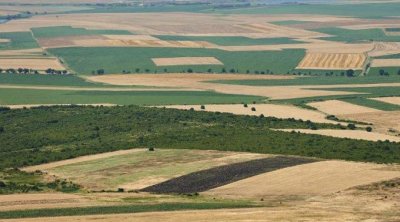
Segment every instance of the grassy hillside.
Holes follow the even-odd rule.
[[[0,168],[32,165],[70,158],[78,156],[130,148],[152,146],[170,148],[199,149],[209,149],[297,155],[335,159],[342,159],[360,161],[391,162],[400,162],[400,143],[374,142],[302,134],[269,130],[272,128],[321,128],[326,127],[337,128],[337,125],[315,124],[308,122],[251,116],[238,116],[227,114],[138,107],[134,106],[123,107],[56,107],[21,110],[5,110],[0,113],[1,130],[0,135]]]
[[[172,48],[131,48],[113,47],[109,48],[105,47],[88,48],[78,47],[73,47],[69,48],[65,48],[49,49],[50,52],[62,58],[68,65],[71,68],[80,74],[89,75],[94,71],[100,69],[104,69],[106,74],[113,73],[122,73],[123,70],[134,73],[137,68],[141,72],[147,72],[151,73],[158,72],[186,72],[190,69],[194,72],[206,72],[210,70],[212,72],[222,72],[224,67],[228,73],[232,68],[237,72],[245,73],[248,69],[250,72],[261,71],[265,72],[268,70],[274,73],[279,74],[286,73],[296,67],[305,54],[304,50],[263,51],[251,52],[231,52],[214,49]],[[183,66],[157,66],[152,62],[151,58],[165,58],[167,57],[215,57],[221,61],[224,65],[205,65]]]

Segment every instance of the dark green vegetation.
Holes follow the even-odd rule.
[[[292,79],[288,79],[276,80],[273,79],[269,80],[250,80],[252,79],[244,80],[222,80],[212,81],[224,84],[244,85],[257,86],[279,86],[302,85],[324,85],[347,84],[364,84],[387,83],[400,83],[400,75],[395,75],[391,76],[370,76],[348,77],[334,77],[336,76],[328,77],[300,77]]]
[[[263,51],[249,52],[231,52],[215,49],[172,48],[143,48],[137,47],[133,48],[111,47],[98,47],[94,48],[74,47],[68,48],[58,48],[48,50],[52,53],[60,57],[68,64],[68,66],[80,74],[89,75],[95,73],[96,70],[103,69],[106,74],[112,73],[133,72],[147,73],[162,72],[208,72],[225,73],[234,72],[245,73],[248,71],[251,73],[270,73],[283,74],[288,72],[295,68],[305,54],[304,50]],[[151,58],[166,58],[168,57],[214,57],[221,61],[224,65],[208,65],[186,66],[157,66],[152,62]]]
[[[390,32],[400,32],[400,28],[385,28],[385,31]]]
[[[105,86],[102,84],[88,82],[80,78],[73,75],[40,75],[42,74],[34,75],[12,74],[4,74],[3,72],[0,76],[0,84],[19,85],[30,85],[53,86],[82,86],[86,87],[95,86]]]
[[[11,32],[7,33],[0,33],[0,39],[8,39],[11,41],[4,43],[0,43],[0,50],[1,50],[28,49],[37,48],[39,47],[37,43],[30,32]]]
[[[288,167],[315,162],[318,160],[296,157],[292,157],[278,156],[276,157],[272,157],[254,160],[232,164],[195,172],[154,185],[143,189],[142,191],[156,193],[176,193],[180,194],[185,193],[191,193],[202,192],[247,178],[260,174]]]
[[[387,36],[382,29],[373,29],[353,30],[333,27],[329,27],[331,28],[321,28],[313,30],[318,32],[325,33],[330,35],[334,35],[331,37],[326,37],[320,38],[325,40],[345,42],[353,43],[357,42],[374,41],[395,42],[399,42],[400,40],[400,36]]]
[[[368,73],[368,75],[375,76],[383,76],[381,75],[390,76],[396,76],[400,77],[400,65],[397,67],[372,67]]]
[[[182,104],[215,104],[219,103],[224,104],[245,102],[250,103],[253,101],[261,102],[265,99],[263,97],[228,94],[223,94],[210,91],[126,91],[106,91],[70,90],[56,90],[34,89],[0,89],[0,104],[6,105],[21,104],[82,104],[105,103],[109,103],[121,105],[129,105],[133,104],[138,105],[159,105]]]
[[[352,17],[369,18],[380,18],[392,16],[398,16],[400,8],[400,4],[396,3],[367,3],[365,4],[288,4],[274,5],[262,7],[235,8],[231,9],[209,10],[211,12],[224,13],[228,14],[232,13],[253,14],[308,14],[329,15],[348,16]]]
[[[270,22],[271,24],[280,25],[284,25],[282,26],[289,25],[302,24],[307,23],[307,21],[303,21],[291,20],[286,20],[284,21],[278,21]]]
[[[128,31],[122,30],[90,30],[83,28],[74,28],[70,26],[58,26],[54,27],[48,27],[32,28],[33,35],[37,38],[53,38],[67,36],[93,35],[131,35],[132,33]]]
[[[0,168],[32,165],[66,159],[84,155],[138,147],[151,147],[197,149],[208,149],[296,155],[334,159],[381,162],[400,162],[400,144],[388,142],[373,142],[329,137],[277,131],[270,129],[293,128],[340,128],[335,125],[315,124],[308,121],[282,120],[270,118],[251,116],[238,116],[231,114],[201,112],[131,106],[115,107],[73,107],[45,107],[32,109],[6,110],[0,112]]]
[[[236,36],[228,36],[224,37],[216,36],[183,36],[161,35],[156,35],[154,36],[162,40],[173,41],[206,41],[217,45],[226,46],[232,46],[255,45],[263,45],[286,44],[290,44],[301,43],[303,42],[288,38],[252,38]]]
[[[391,111],[400,110],[400,106],[398,105],[387,103],[379,101],[361,97],[356,97],[358,98],[348,98],[342,99],[342,100],[350,103],[368,107],[386,111]]]
[[[23,193],[33,192],[50,191],[73,192],[79,190],[79,186],[65,180],[56,180],[52,182],[43,182],[42,173],[38,172],[33,173],[29,173],[15,169],[9,169],[0,171],[0,194]]]
[[[149,204],[145,205],[141,204],[135,205],[99,206],[88,207],[74,208],[63,208],[62,210],[55,208],[10,211],[0,212],[0,219],[23,218],[47,217],[70,216],[86,215],[107,214],[137,213],[142,212],[167,211],[190,210],[222,209],[229,208],[242,208],[257,207],[255,203],[240,201],[232,201],[228,202],[224,201],[215,201],[207,203],[165,203]]]

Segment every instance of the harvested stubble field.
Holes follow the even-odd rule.
[[[177,57],[173,58],[152,58],[152,60],[156,65],[157,66],[170,66],[189,65],[223,65],[223,63],[214,57]]]
[[[383,141],[387,140],[393,142],[400,142],[400,137],[398,136],[394,136],[388,135],[387,136],[388,132],[384,132],[387,134],[382,133],[370,132],[368,132],[364,130],[348,130],[326,129],[312,130],[304,129],[286,129],[281,131],[291,132],[295,132],[307,134],[311,134],[327,136],[339,138],[343,138],[360,140],[377,141]],[[356,120],[353,118],[346,118],[352,120]],[[359,115],[361,114],[356,114]]]
[[[248,107],[246,107],[242,104],[228,104],[224,105],[206,104],[204,110],[199,106],[181,105],[177,105],[165,106],[168,108],[181,109],[188,110],[192,108],[197,111],[217,112],[230,113],[241,115],[251,115],[258,116],[262,115],[266,116],[286,119],[293,118],[299,120],[309,120],[313,122],[322,123],[331,123],[335,124],[339,122],[326,119],[326,115],[320,112],[312,110],[300,108],[292,105],[268,104],[248,104]],[[250,110],[253,106],[256,110],[254,111]]]
[[[400,170],[387,165],[339,161],[334,160],[332,161],[323,161],[299,165],[276,170],[271,172],[268,172],[251,177],[209,190],[205,194],[213,196],[218,196],[234,198],[266,198],[269,196],[303,196],[324,195],[346,190],[352,187],[368,184],[384,180],[389,180],[400,176]]]
[[[123,188],[126,190],[137,190],[187,174],[201,170],[205,170],[214,167],[226,165],[257,159],[264,158],[269,155],[232,152],[227,152],[207,150],[177,150],[157,149],[153,152],[141,149],[132,149],[134,150],[119,151],[101,154],[87,156],[41,165],[24,168],[26,171],[44,170],[50,174],[62,178],[66,178],[90,190],[117,190],[117,188]]]
[[[387,103],[395,104],[396,105],[400,105],[400,97],[381,97],[377,98],[371,98],[371,99]]]
[[[61,63],[55,58],[0,58],[0,67],[3,69],[11,69],[26,68],[36,70],[43,70],[41,71],[51,68],[57,70],[65,70],[65,69]]]
[[[325,70],[323,69],[332,70],[343,70],[352,69],[357,70],[362,69],[366,59],[365,55],[360,53],[360,54],[328,53],[312,53],[308,52],[306,55],[296,68],[299,69],[316,69]]]
[[[400,59],[373,59],[371,65],[371,67],[400,67]]]
[[[379,112],[380,110],[375,109],[358,105],[353,104],[346,102],[338,100],[326,100],[328,101],[317,102],[313,102],[306,104],[313,107],[325,113],[333,115],[358,114],[363,113],[370,113]]]
[[[271,157],[227,165],[196,172],[176,178],[142,189],[142,191],[154,193],[189,193],[202,192],[214,188],[228,184],[263,173],[269,172],[280,169],[293,166],[310,163],[317,161],[316,159],[312,159],[296,157],[277,156],[275,157]]]

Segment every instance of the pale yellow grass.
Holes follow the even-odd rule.
[[[333,137],[355,139],[373,141],[383,141],[388,140],[394,142],[400,142],[400,137],[396,136],[393,136],[385,134],[373,132],[368,132],[365,130],[347,130],[325,129],[315,130],[307,129],[283,129],[280,131],[284,131],[289,132],[293,131],[306,134],[313,134]]]
[[[301,62],[297,66],[298,69],[326,69],[330,70],[335,69],[339,70],[350,69],[356,69],[354,70],[362,69],[364,63],[366,59],[366,55],[359,53],[319,53],[311,52],[313,53],[308,52]]]
[[[111,157],[116,156],[130,154],[138,152],[142,152],[145,150],[143,149],[132,149],[128,150],[121,150],[117,151],[98,154],[92,155],[83,156],[71,159],[64,160],[45,164],[38,165],[22,168],[22,170],[30,172],[33,172],[37,170],[47,170],[53,168],[71,164],[83,162]]]
[[[232,183],[208,191],[204,194],[215,196],[229,197],[254,198],[258,199],[270,196],[278,196],[282,195],[289,196],[307,196],[329,194],[344,190],[356,186],[364,185],[379,181],[392,179],[400,176],[400,170],[385,170],[385,165],[380,165],[376,164],[339,161],[331,160],[333,161],[324,161],[306,164],[286,168],[258,175]]]
[[[216,112],[231,113],[239,115],[253,115],[258,116],[262,115],[267,116],[286,119],[288,118],[292,118],[300,120],[308,120],[319,123],[332,123],[334,124],[339,122],[326,119],[326,115],[320,112],[312,110],[303,109],[295,106],[289,105],[267,104],[248,104],[247,108],[240,104],[214,105],[205,105],[205,111],[210,112]],[[175,105],[171,106],[166,106],[167,108],[182,109],[187,109],[193,108],[198,111],[202,110],[200,106],[186,105]],[[256,112],[251,110],[252,107],[256,108]]]
[[[252,95],[268,97],[271,99],[285,99],[320,96],[337,95],[359,94],[359,93],[340,91],[318,90],[314,88],[334,88],[336,87],[331,85],[325,86],[271,86],[250,86],[210,83],[203,81],[222,80],[258,79],[289,79],[294,77],[288,76],[264,75],[223,74],[172,74],[143,74],[121,75],[114,75],[94,76],[86,77],[89,81],[118,85],[139,85],[146,86],[169,87],[180,87],[183,89],[212,90],[217,92],[231,94]],[[347,85],[344,87],[349,87],[353,86],[358,87],[362,87],[367,85]],[[371,87],[377,86],[379,85],[371,85]]]
[[[0,61],[0,67],[4,69],[11,69],[25,68],[37,70],[45,70],[49,68],[55,69],[58,70],[65,70],[65,69],[62,65],[58,60],[59,59],[51,58],[18,58],[14,59],[8,58],[1,58]]]
[[[396,105],[400,105],[400,97],[380,97],[376,98],[369,98],[377,101],[379,101],[392,104]]]
[[[76,39],[72,40],[74,46],[78,46],[91,47],[102,46],[125,47],[129,46],[130,47],[152,47],[173,48],[214,48],[214,45],[204,41],[165,41],[161,40],[143,39],[109,39],[95,38],[91,39],[87,38],[85,39]],[[50,47],[61,47],[58,45],[53,45]]]
[[[338,117],[342,119],[347,119],[369,123],[372,123],[374,131],[387,134],[398,136],[400,135],[400,121],[398,121],[400,115],[400,111],[389,111],[385,112],[381,111],[382,112],[365,113],[359,114],[355,114],[339,115]]]
[[[176,57],[172,58],[152,58],[152,60],[156,65],[157,66],[166,66],[185,65],[223,65],[223,63],[214,57]]]
[[[374,57],[382,56],[387,55],[391,55],[400,53],[400,43],[396,42],[377,42],[374,44],[374,48],[369,52],[368,53],[369,56]]]
[[[24,209],[33,209],[52,208],[56,208],[84,206],[88,206],[96,204],[86,199],[79,195],[74,194],[56,193],[39,193],[37,194],[18,194],[4,195],[0,195],[0,212],[3,211],[15,210]]]
[[[371,67],[399,67],[400,65],[400,59],[373,59],[372,62]]]
[[[306,104],[313,107],[325,113],[333,115],[355,114],[362,113],[378,112],[379,110],[371,108],[353,104],[346,102],[338,100],[326,100],[328,101],[317,102],[313,102]]]

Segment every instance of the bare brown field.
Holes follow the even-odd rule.
[[[53,58],[17,58],[13,59],[9,58],[1,58],[0,61],[0,67],[4,69],[12,69],[25,68],[37,70],[45,70],[49,68],[55,69],[58,70],[65,70],[65,69],[58,60],[59,59]]]
[[[355,139],[373,141],[381,141],[388,140],[394,142],[400,142],[400,137],[396,136],[393,136],[381,133],[373,132],[368,132],[364,130],[344,130],[322,129],[318,130],[300,129],[284,129],[280,131],[292,132],[293,131],[301,133],[321,135],[333,137],[344,138]]]
[[[399,67],[400,65],[400,59],[373,59],[371,65],[371,67]]]
[[[17,50],[0,50],[0,56],[5,56],[3,57],[12,56],[41,56],[44,52],[41,48],[37,48],[35,49]]]
[[[367,57],[363,54],[358,54],[354,53],[350,54],[344,53],[310,53],[309,51],[297,67],[297,69],[328,69],[330,70],[335,69],[339,70],[352,69],[358,70],[363,68],[363,65]]]
[[[342,119],[350,119],[355,121],[359,121],[368,123],[372,123],[374,131],[382,133],[396,136],[400,136],[400,121],[398,121],[398,119],[400,115],[400,111],[392,111],[384,112],[382,111],[380,112],[365,113],[359,114],[355,114],[339,115],[338,117]]]
[[[326,100],[328,101],[317,102],[313,102],[306,104],[313,107],[325,113],[333,115],[356,114],[363,113],[379,112],[380,110],[375,109],[358,105],[352,104],[350,103],[337,100]]]
[[[392,104],[396,105],[400,105],[400,97],[380,97],[376,98],[371,98],[371,99],[383,102]]]
[[[329,194],[348,189],[352,187],[368,184],[384,180],[389,180],[400,176],[400,170],[386,169],[387,165],[382,165],[367,163],[362,163],[341,161],[331,160],[299,165],[270,172],[245,179],[205,192],[206,195],[234,198],[253,198],[258,199],[270,196],[311,196]]]
[[[152,58],[152,60],[156,65],[157,66],[166,66],[185,65],[222,65],[224,64],[214,57],[177,57],[173,58]]]
[[[308,120],[319,123],[330,123],[335,124],[339,122],[326,119],[326,115],[320,112],[311,110],[303,109],[295,106],[289,105],[267,104],[249,104],[247,108],[241,104],[215,105],[209,104],[205,106],[205,111],[210,112],[216,112],[231,113],[239,115],[249,115],[260,116],[261,114],[265,116],[288,119],[288,118],[292,118],[300,120]],[[171,106],[166,106],[167,108],[182,109],[188,110],[192,108],[198,111],[202,111],[201,106],[179,105],[175,105]],[[256,108],[256,111],[251,111],[252,107]]]

